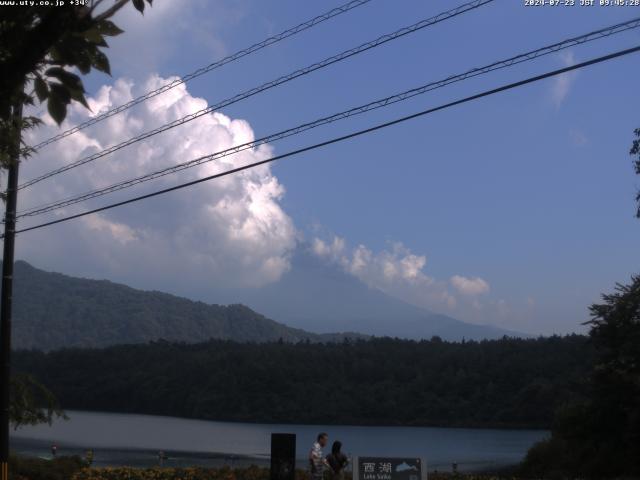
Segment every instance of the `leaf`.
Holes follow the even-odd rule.
[[[94,27],[83,32],[82,33],[83,36],[88,40],[93,43],[97,43],[102,39],[102,35],[101,34],[98,30],[97,26]]]
[[[109,48],[109,45],[103,37],[102,40],[103,41],[96,43],[95,44],[95,45],[106,48]]]
[[[63,121],[66,116],[66,105],[60,101],[59,97],[51,96],[48,101],[47,108],[48,106],[48,111],[52,118],[60,125]]]
[[[51,50],[51,54],[54,60],[62,65],[67,64],[73,65],[75,60],[82,52],[81,46],[77,38],[72,35],[65,35]]]
[[[91,64],[98,70],[111,75],[110,69],[110,65],[107,57],[104,53],[100,51],[96,51],[93,56]]]
[[[97,46],[108,47],[107,43],[104,39],[97,26],[82,33],[85,39]]]
[[[50,91],[51,91],[50,97],[54,97],[60,100],[65,105],[71,102],[71,93],[68,87],[62,84],[58,83],[53,83],[49,82]]]
[[[56,93],[64,103],[69,103],[71,98],[72,99],[77,101],[90,110],[90,108],[84,96],[85,90],[80,77],[59,67],[52,67],[44,73],[57,78],[63,83],[61,84],[49,84],[56,89]]]
[[[90,106],[88,104],[84,95],[84,92],[77,90],[70,90],[69,92],[71,96],[72,99],[77,101],[87,108],[87,109],[91,110]]]
[[[86,54],[83,54],[76,59],[75,66],[78,68],[82,74],[87,74],[90,72],[91,68],[92,61],[90,56]]]
[[[44,73],[49,76],[59,76],[61,73],[66,71],[61,67],[57,66],[59,67],[52,67],[46,70]]]
[[[145,9],[144,0],[132,0],[132,2],[134,6],[139,12],[144,13],[144,7]]]
[[[76,90],[80,91],[84,93],[84,87],[80,77],[62,68],[58,67],[52,67],[45,71],[46,75],[55,77],[63,84],[67,87],[72,90]]]
[[[120,35],[124,31],[115,25],[112,21],[108,20],[103,20],[98,23],[95,27],[101,35],[114,36]]]

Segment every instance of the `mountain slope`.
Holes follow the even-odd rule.
[[[435,335],[447,340],[458,341],[464,339],[496,339],[505,335],[522,337],[526,335],[492,326],[471,324],[406,303],[368,286],[355,277],[342,271],[339,266],[328,264],[301,247],[292,258],[292,269],[277,282],[253,291],[242,291],[222,296],[248,305],[252,308],[289,325],[315,332],[346,331],[355,331],[378,336],[387,336],[412,339],[428,339]]]
[[[191,343],[204,341],[212,338],[257,342],[282,340],[296,342],[301,340],[320,341],[342,340],[342,335],[319,335],[288,327],[265,317],[243,305],[211,305],[155,291],[142,291],[111,282],[76,278],[37,269],[23,261],[17,261],[15,267],[13,341],[14,348],[50,350],[69,346],[98,347],[129,343],[141,343],[161,339]]]

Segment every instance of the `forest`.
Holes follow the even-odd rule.
[[[160,341],[142,345],[113,346],[101,349],[65,349],[46,353],[37,351],[17,351],[14,356],[15,372],[30,374],[44,383],[55,395],[64,409],[75,409],[179,416],[203,419],[254,422],[374,425],[415,425],[473,427],[550,428],[556,411],[584,395],[584,383],[593,362],[594,351],[585,335],[531,339],[506,338],[491,341],[450,343],[435,337],[428,341],[413,341],[385,338],[327,343],[298,342],[245,343],[217,340],[196,344],[183,344]]]

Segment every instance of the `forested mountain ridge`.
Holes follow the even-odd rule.
[[[550,428],[557,408],[580,398],[595,353],[586,336],[573,336],[535,339],[510,339],[449,343],[437,339],[419,342],[385,338],[341,343],[267,343],[257,344],[214,341],[191,345],[156,342],[146,345],[115,346],[104,349],[68,349],[49,353],[18,351],[14,354],[14,370],[31,374],[45,383],[58,398],[63,408],[115,412],[165,415],[216,420],[275,423],[382,425],[421,425],[471,427]]]
[[[347,336],[355,338],[364,336],[356,334],[315,334],[287,326],[267,318],[243,305],[211,305],[155,291],[143,291],[104,280],[90,280],[42,271],[23,261],[15,263],[13,348],[50,350],[66,347],[101,347],[118,344],[144,343],[161,339],[191,343],[214,339],[226,339],[244,342],[283,341],[294,342],[309,340],[313,342],[341,340]]]

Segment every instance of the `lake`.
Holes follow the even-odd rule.
[[[318,432],[326,430],[331,440],[343,441],[343,450],[352,456],[397,456],[426,458],[428,469],[449,469],[454,461],[463,470],[477,470],[516,463],[522,459],[531,445],[547,436],[548,432],[540,430],[457,429],[451,428],[408,427],[311,426],[305,425],[253,424],[209,421],[157,416],[73,411],[68,411],[69,421],[56,420],[51,427],[44,425],[23,427],[11,433],[12,450],[21,454],[51,458],[50,446],[55,443],[58,448],[58,455],[81,454],[88,448],[94,449],[94,465],[113,465],[149,466],[158,464],[158,451],[168,452],[169,457],[163,464],[175,466],[201,465],[205,466],[269,464],[270,433],[295,433],[297,437],[297,454],[299,467],[304,468],[306,455]]]

